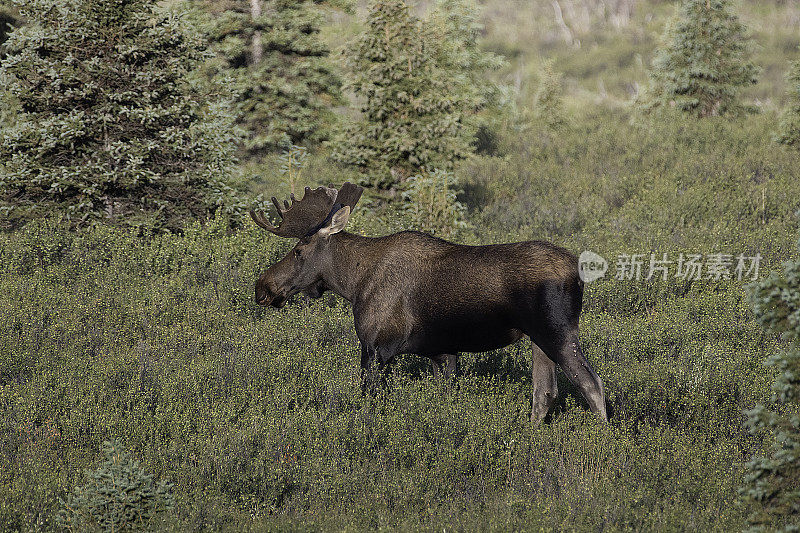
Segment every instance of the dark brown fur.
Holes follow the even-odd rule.
[[[452,371],[457,353],[485,351],[505,346],[528,334],[533,342],[533,407],[531,417],[536,423],[546,415],[556,398],[555,364],[560,365],[568,377],[579,389],[593,410],[606,420],[605,401],[602,382],[583,356],[578,339],[578,325],[582,302],[583,285],[578,275],[578,259],[564,249],[543,241],[477,246],[458,245],[418,232],[403,232],[379,238],[360,237],[341,231],[344,225],[334,216],[328,227],[337,226],[327,235],[324,231],[301,240],[288,255],[265,272],[256,284],[256,301],[260,304],[281,307],[291,295],[299,291],[318,297],[326,290],[332,290],[352,303],[356,332],[362,347],[361,363],[365,376],[365,388],[369,388],[379,374],[398,354],[413,353],[430,357],[436,365],[445,365],[446,373]],[[345,225],[350,209],[346,209],[343,218]]]

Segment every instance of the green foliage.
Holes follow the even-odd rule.
[[[96,530],[125,532],[139,530],[152,531],[158,518],[175,507],[170,485],[164,482],[155,483],[150,475],[145,472],[137,461],[133,460],[118,442],[104,441],[103,446],[105,461],[94,471],[86,471],[87,480],[85,485],[76,488],[64,504],[65,509],[59,516],[59,525],[71,531],[83,531]]]
[[[243,146],[251,155],[284,148],[288,145],[322,141],[330,138],[336,119],[331,109],[341,103],[340,80],[329,59],[329,49],[319,36],[320,27],[323,22],[318,0],[228,0],[224,1],[196,0],[195,4],[208,13],[202,27],[221,61],[220,71],[232,78],[232,87],[236,94],[237,122],[248,132]]]
[[[562,75],[554,71],[552,61],[546,61],[543,66],[540,75],[539,86],[535,96],[534,108],[536,116],[547,128],[556,128],[565,124],[566,120],[563,103]]]
[[[731,11],[729,0],[681,0],[675,16],[666,29],[663,39],[664,43],[654,59],[650,76],[650,86],[643,99],[647,107],[668,106],[699,117],[705,117],[739,112],[746,109],[737,101],[741,88],[757,83],[758,69],[750,60],[745,28]]]
[[[653,301],[648,313],[617,303],[631,291],[612,283],[592,290],[582,327],[587,354],[604,378],[616,415],[606,427],[576,403],[576,394],[564,379],[559,384],[564,396],[550,425],[530,426],[529,343],[485,354],[463,354],[462,375],[451,388],[429,377],[427,364],[416,356],[402,356],[386,390],[374,398],[360,394],[358,352],[349,304],[336,298],[295,302],[280,311],[259,308],[252,300],[252,283],[259,271],[288,251],[289,244],[253,228],[226,235],[226,226],[218,222],[145,241],[119,229],[100,227],[74,235],[35,222],[2,240],[0,288],[0,400],[3,406],[1,452],[10,459],[0,474],[0,501],[17,503],[0,510],[4,524],[43,524],[61,506],[56,497],[80,483],[76,474],[93,463],[94,451],[105,440],[124,439],[140,456],[143,468],[173,482],[179,529],[275,529],[287,522],[317,530],[462,527],[466,530],[522,529],[532,524],[564,530],[579,522],[589,528],[680,528],[690,512],[698,529],[736,529],[744,517],[730,505],[742,467],[742,451],[751,449],[738,411],[763,398],[770,376],[760,364],[762,353],[775,345],[762,339],[758,325],[740,309],[738,287],[716,293],[700,287],[685,295],[649,286],[637,290]]]
[[[778,141],[782,143],[795,146],[800,146],[800,61],[793,61],[787,76],[788,90],[788,105],[784,112],[780,123],[778,135]]]
[[[452,172],[437,169],[430,173],[420,174],[408,178],[403,196],[406,202],[405,211],[411,218],[411,225],[416,229],[447,238],[450,238],[457,229],[466,227],[465,217],[466,207],[457,200],[457,182]]]
[[[733,505],[750,456],[766,455],[770,462],[754,462],[769,486],[758,505],[765,528],[786,528],[794,449],[776,445],[792,441],[796,395],[761,410],[767,422],[754,435],[745,430],[742,412],[770,400],[770,386],[778,377],[779,391],[796,391],[795,345],[763,331],[739,281],[619,281],[609,277],[587,284],[581,326],[583,349],[604,380],[613,414],[609,425],[598,424],[564,377],[559,375],[562,397],[547,425],[530,427],[530,349],[527,341],[485,354],[462,354],[461,373],[449,387],[431,378],[425,359],[401,356],[386,388],[373,397],[360,394],[358,352],[350,305],[332,296],[312,301],[300,296],[281,310],[260,309],[252,300],[252,283],[261,270],[287,253],[291,244],[252,227],[231,231],[223,217],[189,225],[183,234],[160,234],[143,239],[124,228],[97,226],[74,234],[39,220],[0,238],[0,523],[4,530],[52,530],[63,499],[86,481],[80,472],[96,469],[97,451],[106,440],[124,440],[141,460],[141,469],[173,482],[175,512],[161,515],[150,530],[553,530],[671,530],[732,531],[746,527],[748,508]],[[563,15],[583,44],[580,50],[551,41],[551,2],[495,3],[485,33],[510,58],[523,88],[527,82],[524,64],[537,65],[539,56],[556,57],[569,82],[568,101],[592,109],[555,134],[498,133],[504,157],[473,157],[454,165],[461,193],[451,177],[422,172],[407,185],[433,208],[417,212],[437,232],[442,205],[468,205],[454,239],[473,244],[545,237],[575,252],[592,249],[613,262],[617,253],[740,252],[763,255],[763,271],[796,254],[793,241],[800,188],[800,153],[769,142],[775,119],[772,113],[741,119],[674,120],[632,125],[627,111],[598,107],[594,90],[605,78],[611,99],[624,99],[652,45],[644,19],[669,7],[659,0],[638,2],[629,28],[593,34],[575,28],[580,9]],[[352,175],[312,153],[303,164],[289,151],[267,157],[269,194],[289,190],[292,170],[297,184],[340,183]],[[788,329],[796,328],[796,283],[769,281],[776,305],[757,308]],[[360,206],[349,229],[373,235],[404,228],[408,218],[382,218]],[[777,36],[765,53],[780,62],[779,39],[786,39],[785,53],[795,53],[797,40],[782,25],[761,24]],[[777,85],[758,84],[757,92],[774,97]],[[776,18],[797,8],[788,2],[775,9]],[[784,352],[776,365],[764,367],[764,358]],[[748,20],[764,4],[747,2]],[[462,129],[467,132],[471,115],[463,114]]]
[[[6,43],[9,54],[2,62],[0,73],[21,109],[12,126],[0,131],[0,207],[5,225],[13,226],[44,215],[58,215],[76,227],[103,221],[130,225],[178,228],[186,217],[204,217],[218,211],[233,211],[240,207],[224,178],[231,173],[235,140],[226,106],[212,102],[188,80],[191,70],[205,57],[202,45],[176,14],[159,11],[152,0],[19,0],[18,7],[29,23],[13,32]]]
[[[455,0],[441,4],[430,21],[423,21],[414,16],[402,0],[379,0],[371,4],[365,30],[345,49],[345,61],[349,74],[348,86],[361,104],[361,117],[344,132],[334,145],[333,160],[362,169],[365,174],[363,184],[381,188],[391,188],[419,171],[431,171],[435,168],[452,169],[454,162],[467,156],[478,127],[474,114],[498,99],[498,87],[478,77],[503,64],[496,56],[480,52],[476,45],[477,30],[475,13],[465,2]]]
[[[779,531],[800,531],[800,343],[800,260],[785,263],[783,275],[774,274],[756,285],[752,294],[754,310],[762,324],[769,330],[783,335],[790,343],[785,349],[774,354],[765,363],[777,369],[777,378],[773,386],[773,393],[770,408],[760,405],[748,413],[748,425],[753,433],[757,435],[766,433],[769,444],[763,456],[756,456],[748,464],[748,472],[744,479],[748,486],[743,490],[744,499],[753,507],[749,522],[755,531],[771,531],[776,523],[780,524]]]
[[[707,250],[740,249],[742,232],[752,236],[759,248],[747,247],[748,256],[767,249],[785,259],[794,249],[786,237],[796,228],[796,198],[800,196],[800,154],[784,149],[770,140],[776,117],[772,114],[737,118],[713,117],[700,121],[680,117],[631,127],[628,113],[599,110],[581,118],[575,127],[561,129],[557,135],[507,136],[501,148],[512,157],[475,159],[462,166],[459,175],[470,208],[482,206],[477,226],[486,229],[496,228],[496,238],[507,240],[517,238],[574,239],[573,249],[595,249],[603,241],[616,253],[636,243],[646,250],[670,247],[676,251],[695,246]]]

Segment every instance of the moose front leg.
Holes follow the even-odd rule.
[[[385,383],[387,375],[390,369],[390,364],[394,361],[395,353],[383,347],[373,347],[366,344],[362,343],[361,348],[362,390],[364,392],[374,393],[379,381],[383,381]]]

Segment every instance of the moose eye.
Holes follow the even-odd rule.
[[[302,254],[300,250],[296,248],[294,251],[294,255],[296,258],[300,258]]]

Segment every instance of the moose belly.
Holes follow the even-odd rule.
[[[511,328],[506,324],[501,324],[494,320],[485,319],[480,321],[448,320],[442,320],[428,323],[418,329],[409,340],[409,352],[424,355],[432,355],[442,353],[473,352],[481,352],[501,348],[510,344],[521,338],[523,334],[519,329]]]

